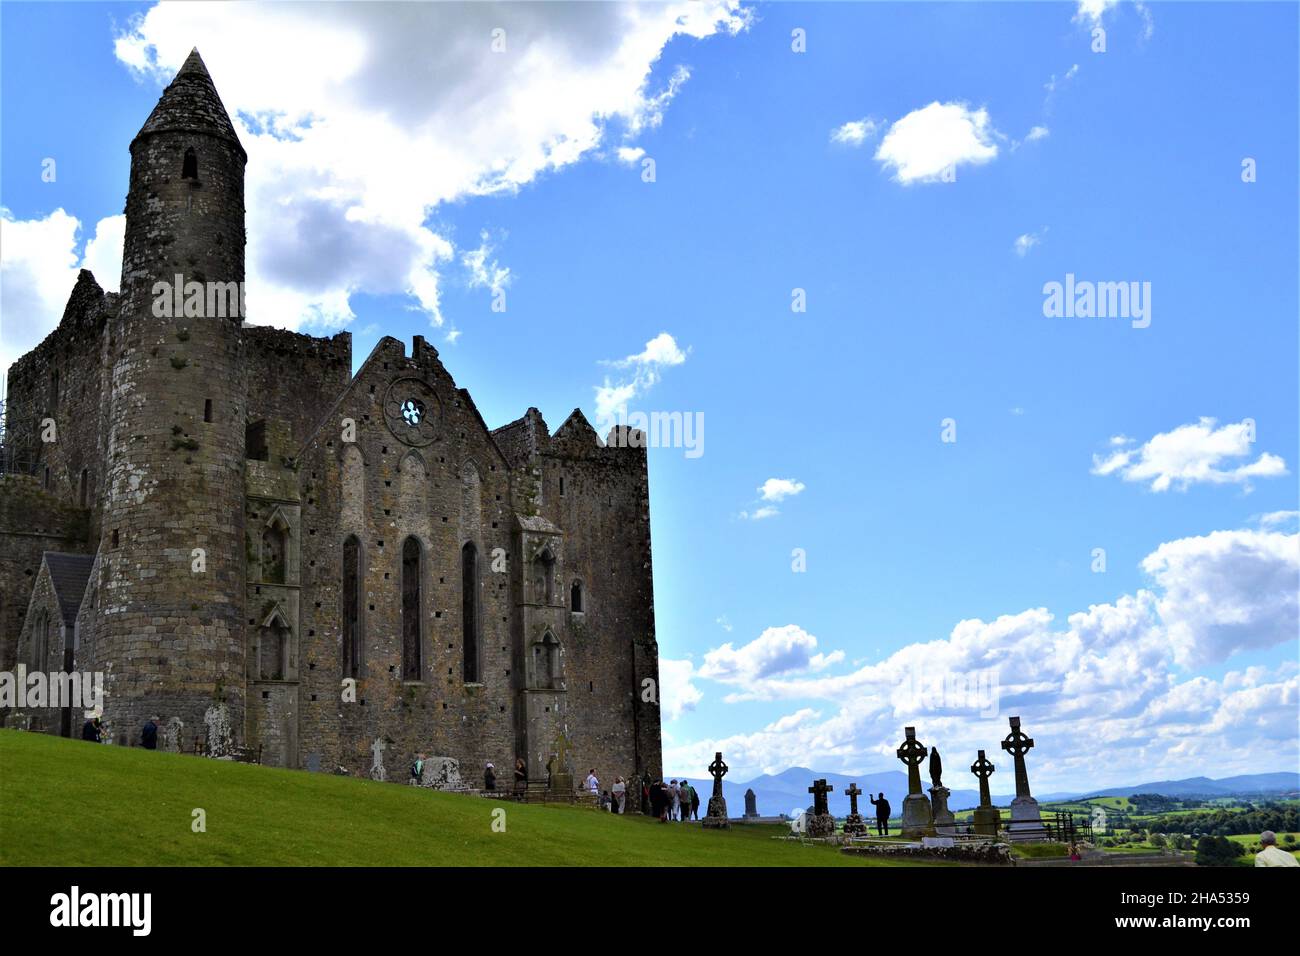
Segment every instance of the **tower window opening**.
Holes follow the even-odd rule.
[[[213,403],[211,399],[206,399],[204,407],[204,423],[212,423],[213,419]]]
[[[80,478],[79,497],[80,507],[86,508],[88,504],[88,469],[83,469]]]
[[[198,180],[198,171],[197,158],[193,148],[187,148],[184,155],[182,175],[182,179],[187,179]]]

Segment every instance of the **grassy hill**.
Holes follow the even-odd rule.
[[[788,831],[778,826],[747,826],[719,832],[681,825],[664,825],[641,816],[618,817],[588,808],[524,805],[369,781],[86,743],[39,734],[0,730],[0,865],[132,866],[212,865],[440,866],[444,865],[811,866],[885,865],[879,861],[851,858],[832,848],[771,839]],[[192,832],[193,809],[206,811],[206,832]],[[493,810],[504,808],[505,832],[492,832]]]

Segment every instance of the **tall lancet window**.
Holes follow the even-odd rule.
[[[462,603],[463,675],[465,683],[477,683],[481,681],[479,646],[479,583],[477,551],[473,542],[464,544],[462,551]]]
[[[362,677],[362,582],[363,576],[361,543],[356,536],[349,536],[344,544],[343,555],[342,605],[343,621],[343,677],[358,678]]]
[[[403,638],[402,675],[404,680],[421,680],[421,610],[422,606],[421,557],[421,545],[415,537],[408,537],[404,544],[402,554],[402,618]]]
[[[193,148],[187,148],[185,152],[183,162],[182,179],[198,180],[198,167],[196,154]]]

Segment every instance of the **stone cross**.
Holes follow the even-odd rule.
[[[991,806],[991,800],[988,777],[995,771],[995,766],[986,758],[984,750],[978,750],[978,760],[971,765],[970,771],[980,779],[980,807]]]
[[[897,757],[908,766],[909,794],[922,795],[922,790],[919,766],[928,753],[928,749],[917,741],[914,727],[905,727],[905,741],[897,750]]]
[[[371,747],[373,758],[373,762],[370,772],[371,779],[382,781],[386,779],[386,770],[383,764],[382,754],[386,746],[382,738],[376,738]]]
[[[1025,754],[1034,746],[1034,741],[1023,733],[1020,728],[1021,724],[1019,716],[1011,716],[1009,720],[1011,731],[1001,743],[1001,747],[1014,756],[1015,785],[1017,797],[1031,797],[1024,758]]]
[[[722,752],[715,752],[715,759],[708,769],[709,773],[713,776],[713,797],[723,797],[722,780],[723,776],[729,771],[729,767],[722,761]]]
[[[851,802],[851,815],[855,816],[859,815],[858,804],[858,797],[862,792],[854,781],[845,792],[849,797]]]
[[[825,779],[815,780],[813,787],[808,788],[808,792],[814,795],[814,815],[824,815],[829,814],[827,798],[827,794],[834,791],[834,787],[828,785]]]

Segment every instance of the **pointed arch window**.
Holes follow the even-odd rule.
[[[83,469],[80,476],[79,497],[80,507],[84,508],[88,507],[88,469]]]
[[[198,180],[198,166],[196,154],[193,148],[187,148],[185,152],[183,160],[182,179],[187,179]]]
[[[342,601],[343,629],[343,677],[361,678],[363,665],[362,610],[364,605],[362,600],[363,566],[364,554],[359,540],[354,534],[345,541],[343,551]]]
[[[570,608],[571,612],[576,614],[583,613],[583,587],[581,581],[575,579],[570,586]]]
[[[479,578],[477,549],[473,542],[467,542],[462,549],[462,630],[463,652],[463,675],[465,683],[478,683],[481,679],[479,644]]]
[[[421,637],[422,582],[421,577],[422,549],[418,540],[412,536],[405,540],[402,551],[402,626],[403,630],[402,655],[402,676],[404,680],[420,680],[422,672]]]
[[[288,548],[288,526],[278,514],[265,529],[262,536],[262,582],[272,584],[285,584],[287,580],[286,575]]]

